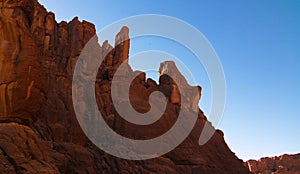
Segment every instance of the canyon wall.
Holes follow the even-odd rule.
[[[75,116],[72,99],[72,81],[74,68],[78,58],[84,46],[96,33],[94,25],[86,21],[79,21],[76,16],[71,22],[56,22],[54,13],[48,11],[35,0],[2,0],[0,12],[0,173],[154,173],[191,173],[246,174],[251,173],[228,147],[225,142],[222,131],[217,130],[209,142],[202,146],[198,146],[198,139],[203,127],[207,120],[202,111],[198,108],[199,113],[196,124],[189,137],[174,150],[160,157],[149,160],[139,161],[133,161],[116,158],[104,152],[95,146],[84,134]],[[107,41],[98,46],[102,55],[107,55],[99,69],[95,83],[97,102],[99,109],[108,125],[119,134],[133,139],[147,139],[160,135],[172,127],[178,116],[178,110],[183,104],[188,110],[190,101],[198,103],[201,96],[201,87],[195,87],[188,85],[184,78],[178,70],[173,62],[165,62],[161,64],[161,70],[167,68],[179,78],[181,78],[186,88],[197,91],[193,98],[181,98],[173,80],[162,71],[159,80],[159,85],[151,79],[146,79],[145,73],[133,71],[128,64],[124,73],[128,75],[138,73],[130,88],[130,99],[133,106],[138,112],[147,112],[150,108],[148,101],[150,94],[154,91],[162,91],[168,99],[165,113],[160,120],[153,124],[142,127],[128,122],[119,116],[114,107],[110,95],[111,80],[121,63],[128,62],[128,56],[130,48],[129,29],[124,26],[116,36],[115,47],[111,46]]]

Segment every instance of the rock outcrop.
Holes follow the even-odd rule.
[[[250,160],[245,163],[245,164],[249,169],[252,173],[257,174],[299,174],[300,172],[300,154],[290,155],[285,154],[285,155],[274,157],[269,158],[269,157],[262,158],[256,161],[257,160]]]
[[[217,130],[209,142],[202,146],[198,146],[198,139],[203,127],[207,120],[202,111],[197,107],[201,94],[201,88],[189,86],[172,61],[162,63],[160,70],[161,76],[158,84],[151,79],[147,79],[144,72],[135,72],[127,65],[124,72],[128,75],[133,74],[139,74],[133,81],[130,87],[130,99],[133,106],[138,112],[147,112],[150,108],[148,101],[150,94],[154,91],[162,91],[168,99],[166,110],[161,119],[153,124],[141,127],[128,122],[119,116],[112,103],[110,95],[111,81],[118,68],[123,62],[127,63],[130,43],[129,36],[129,29],[124,26],[117,35],[114,48],[106,41],[99,48],[102,54],[107,55],[99,69],[95,84],[97,100],[99,110],[110,127],[123,136],[136,139],[147,139],[155,137],[167,131],[176,121],[181,104],[187,109],[196,107],[199,111],[196,125],[187,139],[175,149],[164,156],[144,161],[133,161],[116,158],[102,151],[90,142],[83,132],[78,123],[75,115],[72,100],[72,79],[75,65],[84,46],[95,33],[94,24],[74,18],[71,22],[56,22],[54,13],[48,11],[35,0],[2,0],[0,12],[0,173],[155,173],[225,173],[246,174],[250,172],[227,146],[225,142],[221,131]],[[181,97],[176,85],[170,77],[163,72],[167,69],[176,75],[188,91]],[[197,90],[192,99],[184,96],[192,96],[189,92]]]

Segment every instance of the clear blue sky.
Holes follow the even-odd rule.
[[[75,16],[79,16],[80,20],[87,20],[93,22],[98,30],[111,23],[129,16],[143,14],[161,14],[176,17],[189,23],[201,31],[209,40],[218,54],[224,69],[227,82],[227,101],[223,119],[218,128],[224,131],[226,141],[231,149],[240,158],[244,160],[252,158],[256,159],[263,156],[272,156],[287,153],[300,153],[300,147],[300,16],[300,1],[294,0],[286,1],[282,0],[266,1],[257,0],[235,1],[208,1],[146,0],[114,0],[108,1],[96,0],[92,1],[72,0],[39,0],[49,10],[55,12],[57,21],[69,21]],[[210,86],[205,72],[195,79],[203,88],[204,95],[200,105],[207,114],[210,107]],[[162,45],[145,47],[135,46],[133,40],[131,52],[137,52],[141,50],[150,48],[165,49]],[[175,50],[177,55],[189,64],[189,54],[183,51]],[[191,66],[192,71],[198,68]]]

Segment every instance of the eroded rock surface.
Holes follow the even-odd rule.
[[[245,164],[249,169],[252,173],[257,174],[299,174],[300,172],[300,154],[290,155],[285,154],[285,155],[274,157],[269,158],[269,157],[258,159],[260,160],[250,160],[245,163]]]
[[[130,87],[130,99],[133,106],[138,112],[146,112],[151,108],[148,102],[150,94],[154,91],[162,91],[168,99],[166,110],[161,119],[151,125],[141,126],[129,123],[119,116],[114,107],[110,96],[111,81],[116,71],[123,62],[127,63],[130,44],[128,27],[123,27],[116,36],[114,48],[107,41],[98,47],[104,61],[99,69],[95,83],[97,102],[100,111],[110,127],[123,136],[138,139],[146,139],[158,136],[170,129],[176,120],[181,106],[187,109],[195,108],[199,111],[196,125],[188,138],[173,151],[161,157],[144,161],[132,161],[120,159],[109,155],[100,150],[89,141],[80,127],[75,116],[72,100],[72,77],[76,62],[84,46],[95,33],[94,25],[85,21],[80,21],[76,18],[69,22],[56,22],[54,13],[48,11],[35,0],[2,0],[0,12],[0,173],[155,173],[225,173],[246,174],[250,172],[227,146],[224,140],[222,131],[217,130],[209,142],[202,146],[198,146],[198,138],[207,119],[197,105],[201,95],[201,87],[191,87],[177,69],[173,62],[165,62],[161,64],[159,84],[151,79],[147,79],[144,72],[134,72],[128,64],[124,70],[125,75],[139,74],[133,81]],[[176,76],[186,89],[183,98],[179,94],[178,87],[170,77],[163,72],[167,70]]]

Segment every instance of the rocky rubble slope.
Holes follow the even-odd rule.
[[[133,161],[116,158],[100,150],[90,142],[81,129],[75,116],[72,100],[72,78],[75,65],[83,47],[95,33],[94,25],[86,21],[80,21],[76,18],[69,22],[56,22],[54,13],[48,11],[35,0],[2,0],[0,12],[0,173],[131,173],[205,173],[220,174],[224,173],[245,174],[250,172],[228,147],[225,142],[221,131],[217,130],[209,142],[202,146],[198,146],[198,139],[202,129],[207,120],[200,109],[195,127],[187,139],[174,150],[163,156],[154,159],[142,161]],[[199,100],[202,88],[189,86],[184,79],[183,84],[189,89],[196,89],[199,93],[193,98],[180,98],[172,80],[162,72],[158,84],[154,81],[145,77],[145,73],[140,73],[134,80],[130,89],[130,95],[131,103],[137,111],[144,112],[149,110],[148,98],[152,91],[162,91],[168,99],[166,110],[161,119],[154,124],[143,127],[143,131],[136,131],[142,127],[129,123],[120,117],[113,106],[110,96],[110,90],[111,80],[120,63],[127,62],[130,44],[128,28],[124,27],[117,35],[114,48],[107,41],[98,46],[102,54],[108,54],[100,68],[95,82],[97,101],[100,111],[110,127],[123,136],[138,139],[145,139],[158,136],[170,128],[177,118],[181,103],[192,103],[188,100]],[[175,73],[176,77],[183,78],[173,62],[165,62],[160,69],[168,68]],[[135,73],[128,64],[126,71],[127,74]]]

